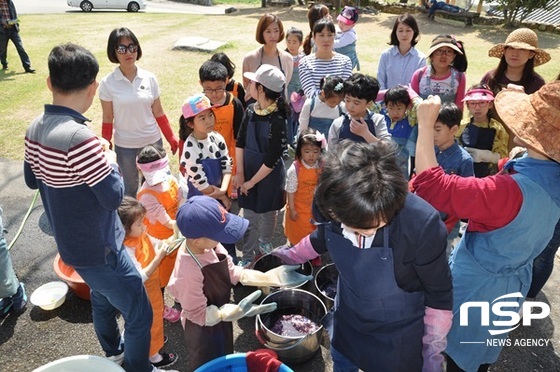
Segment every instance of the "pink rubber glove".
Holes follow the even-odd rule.
[[[422,372],[439,372],[443,370],[442,366],[444,359],[442,353],[445,349],[447,345],[447,341],[446,337],[451,327],[452,323],[453,314],[451,310],[443,310],[426,307],[425,309],[424,324],[424,335],[422,339],[423,345],[423,365]]]
[[[280,258],[285,264],[293,265],[294,264],[300,264],[306,262],[319,256],[319,255],[314,249],[310,240],[309,236],[304,237],[301,241],[292,247],[286,246],[282,246],[272,251],[271,254],[275,256]]]

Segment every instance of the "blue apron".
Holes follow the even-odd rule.
[[[349,57],[352,63],[352,69],[356,68],[358,72],[359,70],[360,72],[360,66],[359,61],[356,50],[356,42],[352,42],[354,43],[339,48],[335,48],[335,52],[345,55]]]
[[[201,164],[207,178],[207,181],[210,185],[220,187],[222,180],[222,168],[220,159],[214,159],[209,158],[201,160]],[[202,195],[202,193],[193,185],[191,181],[191,177],[188,177],[188,191],[187,198],[198,195]]]
[[[326,224],[324,228],[327,248],[339,272],[338,286],[332,316],[332,324],[328,325],[331,342],[334,348],[361,369],[365,371],[420,371],[422,367],[422,339],[424,331],[423,317],[425,312],[423,292],[408,293],[398,287],[394,273],[393,252],[389,245],[389,226],[377,231],[383,234],[383,247],[374,247],[363,249],[356,247],[345,237],[332,231],[332,224]]]
[[[485,150],[492,150],[496,133],[496,129],[488,127],[489,128],[483,128],[473,124],[472,120],[465,128],[460,137],[461,146]],[[493,163],[485,162],[473,163],[475,176],[479,178],[487,176],[491,173],[490,167]]]
[[[409,123],[408,116],[398,121],[392,127],[392,122],[385,110],[384,114],[386,123],[388,130],[391,135],[391,139],[397,144],[399,149],[398,160],[399,166],[403,169],[403,173],[406,179],[409,179],[410,172],[408,168],[408,164],[409,152],[407,146],[411,134],[413,130]]]
[[[310,109],[309,128],[312,128],[323,134],[326,137],[328,137],[328,133],[334,119],[326,118],[322,118],[311,116],[314,109],[316,100],[320,98],[316,96],[312,100]],[[343,113],[339,105],[338,107],[339,113],[342,117]]]
[[[460,326],[459,308],[463,303],[471,301],[491,302],[499,297],[510,293],[519,292],[525,297],[531,284],[533,260],[544,248],[552,235],[555,223],[560,216],[559,208],[542,209],[543,202],[547,200],[552,207],[557,205],[545,190],[526,176],[519,173],[512,176],[519,186],[523,195],[523,203],[517,216],[507,225],[494,231],[479,233],[474,232],[465,234],[450,258],[450,264],[453,280],[453,325],[447,337],[448,343],[446,353],[465,371],[475,371],[483,364],[491,364],[497,362],[502,346],[487,346],[486,341],[492,339],[507,339],[508,333],[492,336],[488,330],[506,329],[511,327],[494,326],[493,322],[503,320],[509,321],[510,317],[500,317],[490,311],[490,326],[481,326],[481,315],[479,309],[469,309],[468,326]],[[523,299],[514,299],[514,305],[518,300],[520,306]],[[515,311],[515,306],[506,310]],[[482,343],[460,343],[462,342],[484,342]]]
[[[355,142],[366,142],[364,138],[351,132],[350,127],[350,118],[349,114],[345,114],[339,135],[338,141],[342,141],[344,139],[349,139]],[[375,125],[372,119],[373,113],[368,110],[367,117],[365,121],[368,126],[369,131],[376,137]]]
[[[246,208],[257,213],[263,213],[280,209],[284,207],[286,200],[284,189],[285,175],[284,161],[281,157],[271,172],[262,180],[249,190],[247,196],[238,191],[238,204],[240,208]],[[263,117],[255,114],[251,111],[247,111],[251,116],[247,124],[246,141],[244,150],[243,161],[245,180],[250,180],[258,171],[264,163],[264,160],[269,147],[270,126],[269,115]]]

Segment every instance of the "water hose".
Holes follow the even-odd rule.
[[[26,214],[14,238],[10,243],[8,247],[8,251],[10,250],[20,236],[24,226],[27,221],[28,217],[29,217],[38,197],[39,193],[39,190],[37,190],[30,205]]]

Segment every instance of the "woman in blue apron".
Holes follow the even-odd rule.
[[[505,326],[499,324],[515,319],[507,315],[500,316],[492,311],[485,318],[479,309],[466,309],[461,306],[469,302],[491,303],[498,299],[509,302],[508,310],[516,314],[530,286],[533,261],[540,253],[551,238],[560,214],[560,156],[558,123],[560,119],[557,108],[560,104],[560,83],[544,85],[537,93],[529,96],[521,91],[505,90],[497,95],[494,102],[497,112],[515,136],[516,143],[527,148],[527,156],[507,162],[505,169],[513,173],[482,178],[462,178],[444,174],[437,164],[433,150],[433,128],[441,102],[438,97],[432,97],[420,104],[418,109],[419,131],[417,150],[417,176],[413,182],[413,187],[419,195],[443,212],[469,219],[467,230],[450,259],[454,288],[453,325],[448,336],[448,371],[484,371],[497,360],[501,351],[501,341],[507,338],[509,332],[520,324]]]
[[[443,361],[441,353],[445,347],[445,337],[451,324],[452,292],[451,278],[445,252],[447,234],[437,211],[418,197],[407,192],[407,183],[398,164],[394,145],[383,142],[368,144],[345,141],[326,154],[324,169],[315,193],[314,215],[319,228],[292,248],[282,248],[272,252],[286,263],[304,262],[328,251],[339,273],[335,303],[332,312],[324,319],[331,339],[331,350],[335,371],[402,371],[441,370]]]
[[[257,253],[269,253],[272,249],[271,241],[276,223],[277,213],[285,204],[286,199],[283,187],[285,182],[285,171],[283,159],[283,153],[287,146],[287,117],[290,112],[283,94],[286,80],[282,72],[274,66],[265,64],[260,66],[255,73],[246,72],[244,76],[252,81],[249,88],[257,102],[247,108],[238,134],[236,146],[237,164],[237,173],[234,180],[234,187],[239,188],[238,206],[243,209],[243,216],[251,222],[245,236],[242,250],[243,254],[241,265],[245,265],[252,261]]]

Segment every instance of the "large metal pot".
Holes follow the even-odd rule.
[[[271,254],[267,254],[261,256],[253,263],[251,268],[258,271],[265,272],[285,264],[281,259]],[[299,269],[295,271],[301,274],[308,276],[311,276],[313,272],[312,262],[308,261],[301,264]],[[275,287],[258,287],[264,295],[268,295],[272,291],[277,290],[281,288]],[[307,281],[298,286],[290,287],[291,288],[305,288]]]
[[[319,349],[321,344],[323,332],[322,319],[326,314],[327,310],[323,302],[318,297],[311,293],[300,289],[286,289],[274,292],[265,297],[261,304],[265,304],[275,302],[277,305],[277,309],[270,313],[257,315],[255,321],[256,335],[262,345],[275,351],[281,361],[289,365],[302,363],[312,358]],[[301,315],[311,320],[320,326],[315,332],[302,336],[293,337],[280,335],[273,332],[271,330],[278,319],[283,315],[290,315],[292,314]]]
[[[330,310],[334,304],[336,294],[338,278],[339,273],[334,263],[323,266],[316,274],[314,281],[315,287],[318,294],[320,298],[324,301],[326,306]]]

